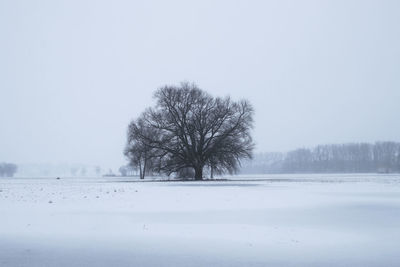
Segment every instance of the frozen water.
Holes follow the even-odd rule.
[[[0,180],[0,266],[211,266],[400,266],[400,175],[353,175],[277,175],[228,177],[227,181],[181,182],[141,182],[127,178],[63,178],[59,180],[44,178],[17,178]]]

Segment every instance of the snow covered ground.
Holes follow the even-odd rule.
[[[240,176],[228,181],[182,182],[133,182],[126,178],[64,178],[60,180],[45,178],[26,178],[0,179],[0,266],[177,266],[396,266],[400,266],[400,175],[296,175]]]

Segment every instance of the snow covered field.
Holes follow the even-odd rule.
[[[400,266],[400,175],[360,175],[296,175],[240,176],[228,181],[190,182],[133,182],[126,178],[64,178],[60,180],[45,178],[17,178],[0,180],[0,266],[210,266]]]

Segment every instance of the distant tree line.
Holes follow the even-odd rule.
[[[302,148],[291,151],[287,153],[267,153],[255,155],[254,160],[245,162],[240,173],[330,173],[383,173],[400,172],[400,143],[394,142],[377,142],[373,144],[366,143],[331,144],[329,145],[319,145],[313,148]]]
[[[16,173],[18,168],[16,164],[10,163],[1,162],[0,165],[0,177],[13,177],[15,173]]]

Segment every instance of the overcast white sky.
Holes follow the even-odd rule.
[[[216,96],[231,95],[234,99],[247,98],[252,102],[256,110],[254,137],[259,151],[281,151],[324,143],[387,140],[400,141],[400,1],[211,1],[71,1],[12,1],[0,0],[0,161],[23,163],[34,162],[99,164],[103,166],[118,166],[125,162],[122,153],[125,141],[126,128],[130,120],[138,116],[143,109],[152,104],[152,92],[163,84],[176,84],[183,80],[196,82],[199,86]]]

